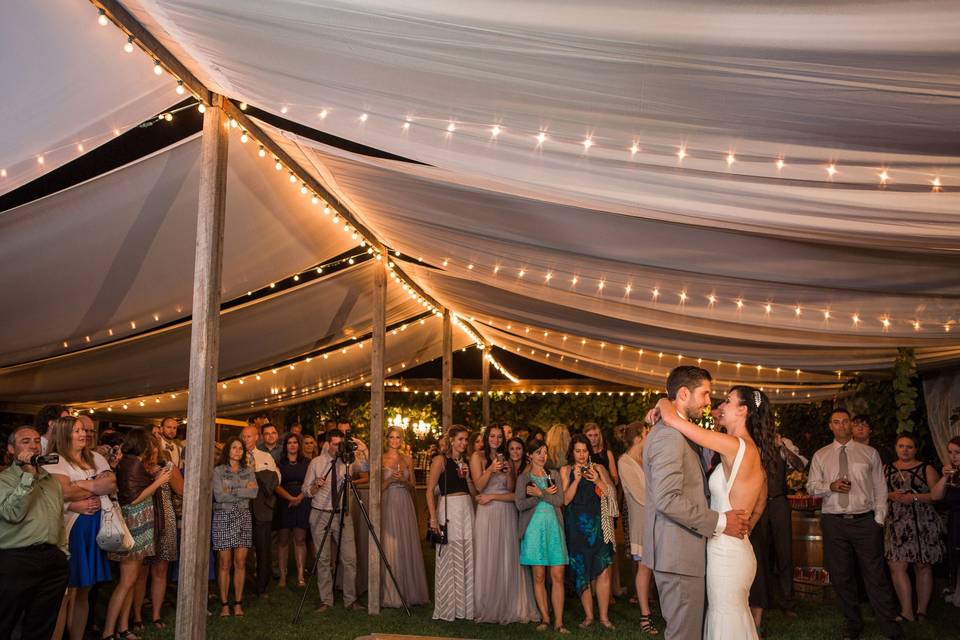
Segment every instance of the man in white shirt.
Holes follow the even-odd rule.
[[[837,409],[831,413],[829,426],[835,437],[834,442],[816,452],[811,463],[807,488],[810,495],[823,499],[821,523],[824,545],[825,562],[839,599],[847,625],[845,638],[858,639],[863,631],[863,622],[860,610],[856,577],[857,569],[863,576],[868,597],[877,617],[882,633],[888,638],[904,638],[903,631],[895,620],[898,610],[885,566],[883,542],[883,526],[887,510],[887,490],[880,456],[876,450],[853,440],[850,415],[845,409]]]
[[[182,446],[177,442],[177,438],[179,423],[176,418],[170,417],[165,417],[161,419],[159,427],[159,437],[161,446],[169,457],[173,465],[178,469],[182,469]]]
[[[344,512],[342,531],[339,526],[341,505],[349,505],[349,499],[345,503],[340,497],[345,489],[345,478],[348,473],[354,473],[354,465],[362,469],[366,463],[362,450],[358,450],[357,462],[348,466],[336,456],[343,438],[343,433],[334,427],[326,432],[324,445],[319,455],[310,461],[303,485],[305,494],[311,498],[310,524],[314,545],[318,550],[317,579],[321,603],[318,612],[328,611],[334,604],[333,584],[330,558],[331,540],[337,543],[343,570],[343,590],[344,604],[347,609],[363,610],[356,602],[356,582],[357,560],[353,521],[350,516]],[[322,536],[329,523],[331,528],[324,541]]]

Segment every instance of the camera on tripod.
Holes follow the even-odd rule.
[[[343,433],[343,437],[338,447],[336,457],[346,465],[352,464],[356,458],[356,453],[358,446],[352,437],[352,430],[348,429]]]

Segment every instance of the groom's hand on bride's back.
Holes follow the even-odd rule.
[[[733,537],[742,538],[749,533],[749,516],[744,510],[731,510],[725,513],[726,519],[726,526],[723,533]]]

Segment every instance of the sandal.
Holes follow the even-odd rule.
[[[600,622],[600,626],[607,630],[611,630],[612,631],[616,630],[616,626],[612,624],[609,620],[602,620],[601,618]]]
[[[567,628],[563,626],[558,626],[560,627],[554,627],[554,629],[557,633],[564,634],[569,634],[570,632]]]
[[[135,620],[132,624],[130,628],[133,632],[139,632],[144,630],[144,624],[142,620]]]
[[[157,629],[165,629],[166,627],[165,622],[164,624],[160,618],[157,618],[153,620],[152,621],[153,626]]]
[[[239,601],[234,604],[234,617],[244,617],[245,614],[242,608],[242,601]]]
[[[581,629],[586,629],[590,627],[594,623],[594,619],[590,618],[591,619],[586,619],[577,626]]]
[[[652,614],[640,615],[640,627],[641,631],[649,635],[658,635],[659,631],[654,623]]]
[[[536,631],[541,632],[546,630],[550,628],[549,623],[539,623],[535,628]]]
[[[228,602],[221,600],[221,610],[219,618],[226,618],[231,616],[230,604]]]
[[[113,636],[119,640],[140,640],[140,637],[135,634],[128,629],[128,630],[119,631]]]

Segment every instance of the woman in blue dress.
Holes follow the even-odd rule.
[[[567,546],[570,557],[570,570],[567,574],[567,581],[580,597],[586,618],[579,626],[585,629],[594,623],[593,594],[595,589],[599,610],[600,625],[608,629],[615,629],[608,617],[610,598],[610,570],[613,560],[612,544],[605,542],[601,522],[600,495],[615,491],[615,486],[605,468],[601,465],[590,463],[590,442],[581,434],[577,434],[571,440],[567,455],[568,463],[561,470],[564,502],[567,506],[565,524]]]
[[[80,420],[71,416],[63,416],[54,422],[50,439],[48,452],[60,455],[59,462],[43,468],[61,482],[65,502],[64,523],[68,539],[70,575],[64,602],[67,634],[72,638],[81,638],[86,626],[89,608],[88,597],[92,585],[112,580],[108,557],[97,545],[96,537],[100,529],[102,497],[115,493],[117,488],[116,477],[105,457],[92,450],[92,438]]]
[[[289,560],[289,549],[292,538],[297,572],[297,586],[305,587],[304,575],[307,553],[306,536],[309,528],[310,503],[303,492],[303,484],[309,462],[303,455],[303,441],[300,434],[289,432],[282,438],[281,447],[282,454],[276,462],[281,475],[281,480],[276,492],[280,499],[276,503],[273,529],[277,531],[277,545],[279,564],[279,588],[286,588]]]
[[[564,585],[564,575],[568,557],[563,531],[563,517],[561,511],[563,500],[559,490],[560,480],[557,471],[548,471],[544,468],[548,456],[546,444],[539,440],[530,440],[526,446],[527,464],[517,479],[515,493],[515,502],[520,513],[519,527],[520,541],[520,565],[532,567],[535,598],[541,619],[538,630],[544,630],[549,627],[550,621],[546,588],[546,571],[549,566],[552,584],[551,597],[554,612],[554,628],[560,633],[570,633],[563,625]]]

